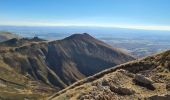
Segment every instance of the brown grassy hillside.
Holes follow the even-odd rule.
[[[40,82],[32,80],[25,76],[19,73],[15,70],[3,62],[2,63],[2,59],[0,59],[0,100],[23,100],[27,98],[27,99],[34,100],[40,100],[44,99],[48,96],[52,94],[51,93],[55,91],[55,90],[48,86]],[[46,91],[43,91],[44,90]]]

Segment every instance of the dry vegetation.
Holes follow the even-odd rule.
[[[23,75],[22,75],[12,68],[10,67],[6,64],[0,60],[0,92],[0,100],[23,100],[27,98],[27,99],[36,100],[41,100],[46,97],[50,95],[50,94],[55,91],[48,86],[30,79],[27,77]]]

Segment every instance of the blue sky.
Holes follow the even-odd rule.
[[[44,26],[42,25],[49,26],[92,26],[113,27],[136,28],[139,29],[151,29],[170,30],[170,0],[0,0],[0,25],[11,25]]]

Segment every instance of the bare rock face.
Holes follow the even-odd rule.
[[[136,74],[134,78],[134,80],[136,84],[147,88],[151,90],[155,90],[155,87],[153,85],[153,81],[150,79],[145,77],[145,76],[138,74]]]

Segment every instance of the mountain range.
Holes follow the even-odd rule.
[[[86,33],[82,34],[74,34],[70,36],[60,40],[50,41],[45,40],[38,37],[30,38],[17,38],[17,37],[4,40],[0,43],[0,100],[170,100],[170,50],[143,58],[137,59],[127,53],[123,50],[116,48],[114,48],[107,44],[93,37]]]
[[[129,61],[134,60],[134,57],[124,52],[120,49],[114,48],[101,41],[98,40],[86,33],[82,34],[74,34],[61,40],[52,41],[48,41],[35,37],[31,39],[25,38],[14,38],[0,43],[0,63],[1,61],[0,70],[0,91],[1,89],[0,95],[0,99],[7,99],[11,100],[14,98],[18,100],[23,100],[24,98],[33,99],[43,99],[51,93],[53,93],[65,88],[77,81],[84,78],[95,74],[103,70]]]

